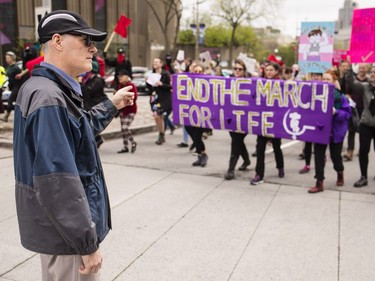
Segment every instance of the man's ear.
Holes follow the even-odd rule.
[[[54,34],[51,39],[52,46],[53,44],[58,50],[62,50],[62,36],[59,34]]]

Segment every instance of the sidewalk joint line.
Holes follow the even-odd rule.
[[[194,209],[202,202],[213,192],[225,181],[223,180],[220,182],[210,191],[194,205],[187,211],[173,224],[165,231],[153,242],[140,254],[131,262],[121,271],[112,280],[112,281],[116,280],[139,259],[168,233]]]
[[[267,207],[261,217],[252,233],[249,238],[248,241],[245,246],[237,261],[229,275],[227,281],[231,280],[233,274],[238,266],[238,265],[245,253],[254,237],[257,232],[259,228],[261,223],[268,212],[275,198],[279,192],[281,186],[280,184],[278,188],[275,192]]]
[[[34,257],[40,254],[36,253],[34,253],[33,255],[19,263],[7,271],[1,274],[0,273],[0,277],[5,278],[4,276],[12,271],[18,267],[24,264],[30,260]],[[8,279],[7,277],[6,279]]]

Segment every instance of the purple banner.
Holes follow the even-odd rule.
[[[173,74],[173,121],[177,124],[240,132],[259,135],[328,144],[331,130],[334,85],[313,81],[294,81],[272,80],[260,78],[241,78],[188,74]]]

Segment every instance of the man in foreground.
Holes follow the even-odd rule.
[[[99,271],[102,264],[102,257],[99,250],[99,245],[104,239],[111,228],[110,205],[102,168],[95,142],[95,135],[99,134],[110,122],[120,109],[133,103],[133,93],[127,92],[130,88],[124,88],[114,95],[112,100],[107,99],[95,106],[88,113],[83,109],[81,88],[76,79],[78,75],[91,70],[93,57],[97,50],[92,41],[103,41],[106,37],[106,33],[90,28],[80,15],[70,11],[60,10],[46,15],[41,21],[38,27],[38,34],[44,56],[44,62],[32,72],[32,76],[22,87],[16,102],[14,133],[14,163],[16,183],[16,204],[22,245],[27,249],[41,254],[42,268],[42,280],[100,280]]]

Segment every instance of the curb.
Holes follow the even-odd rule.
[[[152,132],[156,132],[157,130],[156,125],[145,125],[147,126],[142,126],[136,127],[131,129],[131,133],[134,135],[137,135]],[[104,139],[107,140],[113,139],[122,138],[122,132],[120,131],[112,131],[110,132],[105,132],[101,134]],[[0,148],[7,148],[11,149],[13,148],[13,144],[12,139],[0,139]],[[12,131],[13,130],[9,130],[8,132]]]
[[[133,135],[137,135],[150,132],[154,132],[157,131],[156,125],[148,125],[144,126],[141,126],[130,129],[130,130]],[[113,131],[109,132],[105,132],[100,135],[106,140],[121,138],[122,138],[122,132],[120,131]]]

